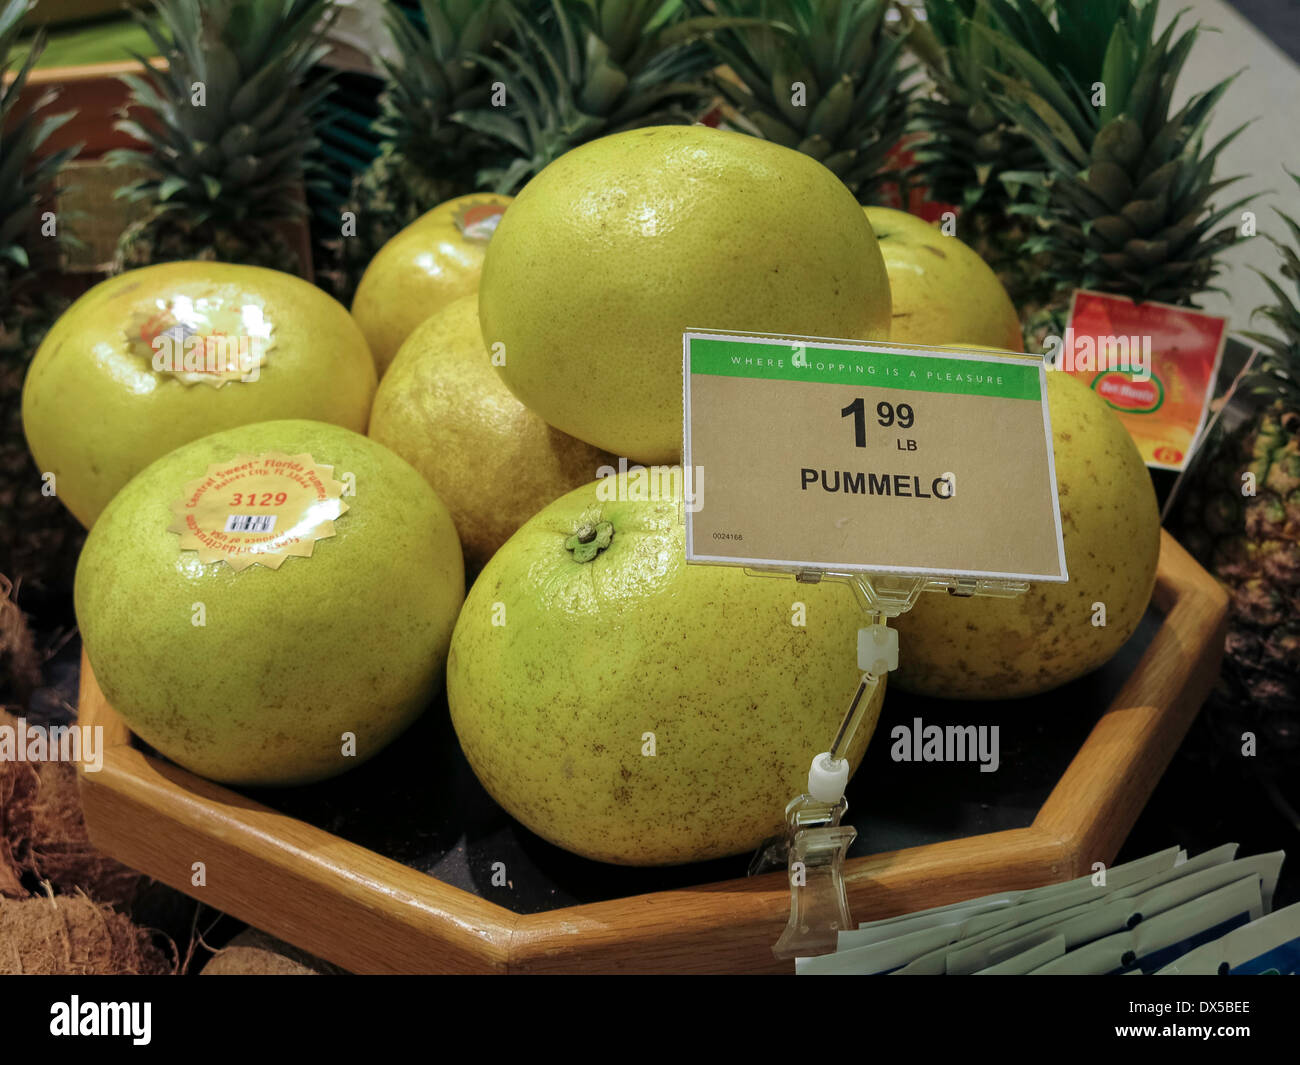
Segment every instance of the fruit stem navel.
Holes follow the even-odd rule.
[[[566,539],[564,547],[572,552],[575,561],[582,563],[591,561],[611,543],[614,532],[613,525],[608,521],[602,521],[595,524],[585,523],[579,526],[573,535]]]

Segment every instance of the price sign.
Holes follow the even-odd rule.
[[[817,339],[696,332],[685,334],[685,463],[694,479],[686,516],[686,554],[693,561],[783,568],[1062,582],[1067,579],[1046,395],[1045,367],[1041,358],[924,349]]]

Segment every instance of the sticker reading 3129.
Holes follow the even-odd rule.
[[[333,466],[318,464],[310,454],[289,455],[278,451],[258,455],[244,454],[209,466],[205,474],[184,486],[182,497],[172,504],[175,521],[168,529],[180,535],[179,549],[196,551],[201,563],[224,562],[239,572],[255,564],[277,570],[289,556],[311,557],[316,541],[335,536],[335,521],[349,509],[342,499],[344,485],[333,477]]]
[[[837,340],[695,332],[685,334],[685,464],[707,488],[686,515],[687,560],[778,568],[1062,582],[1068,579],[1055,477],[1044,362],[1038,357],[910,348]]]

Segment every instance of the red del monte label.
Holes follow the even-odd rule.
[[[1120,417],[1148,466],[1181,471],[1191,453],[1206,419],[1226,335],[1227,319],[1195,310],[1150,301],[1139,304],[1125,297],[1078,289],[1074,296],[1069,326],[1056,351],[1049,351],[1049,360],[1059,371],[1071,373],[1093,388]]]
[[[1092,388],[1114,408],[1135,413],[1151,413],[1159,409],[1164,400],[1164,390],[1158,378],[1153,375],[1149,380],[1132,380],[1129,374],[1121,372],[1103,372],[1094,379]]]

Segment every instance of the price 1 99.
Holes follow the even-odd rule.
[[[909,404],[903,403],[895,405],[884,400],[875,405],[876,420],[881,427],[888,428],[896,426],[901,429],[910,429],[914,424],[914,410]],[[841,410],[841,417],[853,417],[855,447],[866,448],[866,407],[864,399],[860,397]]]

